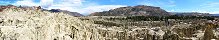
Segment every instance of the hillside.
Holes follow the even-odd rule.
[[[159,7],[149,6],[141,5],[136,6],[131,7],[131,6],[126,7],[122,7],[114,9],[108,10],[110,11],[96,12],[89,15],[91,16],[166,16],[171,15],[169,13]]]

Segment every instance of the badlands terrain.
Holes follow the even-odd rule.
[[[111,11],[100,12],[92,13],[91,15],[87,16],[72,16],[65,12],[57,12],[43,11],[40,9],[32,10],[34,9],[13,8],[14,7],[8,8],[4,8],[0,13],[0,40],[219,40],[219,33],[218,18],[214,17],[204,16],[188,16],[190,17],[184,16],[168,16],[174,14],[169,14],[164,10],[158,10],[161,8],[155,9],[146,8],[142,10],[142,7],[137,7],[140,11],[136,10],[135,11],[131,10],[128,8],[135,9],[134,7],[128,7],[123,10],[121,10],[117,11],[116,9]],[[162,14],[158,14],[163,12],[162,16],[157,16]],[[114,14],[117,12],[122,12],[118,14]],[[154,16],[147,16],[149,15],[156,15]],[[122,14],[125,13],[125,12],[130,14]],[[133,12],[128,12],[131,11]],[[110,15],[107,14],[109,13]],[[152,14],[155,13],[157,14]]]

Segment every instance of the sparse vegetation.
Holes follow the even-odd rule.
[[[163,17],[155,16],[128,16],[125,18],[109,18],[106,20],[126,20],[139,21],[164,21],[168,19],[182,20],[195,19],[201,19],[214,20],[215,17],[205,16],[201,17],[195,16],[178,16],[172,15],[174,16],[161,16]]]
[[[98,21],[94,21],[94,24],[100,24],[106,26],[115,26],[119,27],[123,25],[119,24],[118,24],[110,22]]]

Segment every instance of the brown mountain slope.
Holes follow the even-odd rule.
[[[131,6],[126,7],[122,7],[110,10],[109,11],[97,12],[90,14],[90,16],[164,16],[171,15],[169,13],[159,7],[147,6],[143,5],[140,5],[136,6],[131,7]]]

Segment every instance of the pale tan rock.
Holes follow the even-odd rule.
[[[119,16],[121,17],[115,16],[98,16],[78,17],[74,17],[70,15],[63,13],[53,13],[45,11],[39,11],[41,10],[35,11],[37,10],[33,10],[27,9],[25,12],[23,9],[17,8],[10,8],[6,9],[2,12],[0,12],[0,40],[184,40],[188,39],[193,40],[201,40],[203,39],[205,30],[204,32],[205,27],[206,27],[204,23],[200,22],[201,26],[197,26],[199,27],[203,27],[196,30],[196,25],[187,23],[185,25],[183,21],[187,21],[186,20],[180,20],[180,22],[178,20],[172,21],[171,20],[172,24],[170,25],[165,25],[165,22],[163,21],[144,21],[132,22],[128,20],[113,20],[115,21],[106,20],[106,18],[127,18],[125,17]],[[94,20],[95,21],[106,22],[106,23],[113,24],[119,24],[119,26],[108,26],[101,24],[95,24]],[[219,34],[218,30],[212,29],[214,35],[211,35],[217,37],[214,39],[218,39]],[[192,23],[193,21],[189,22]],[[180,23],[181,21],[183,22],[181,23]]]

